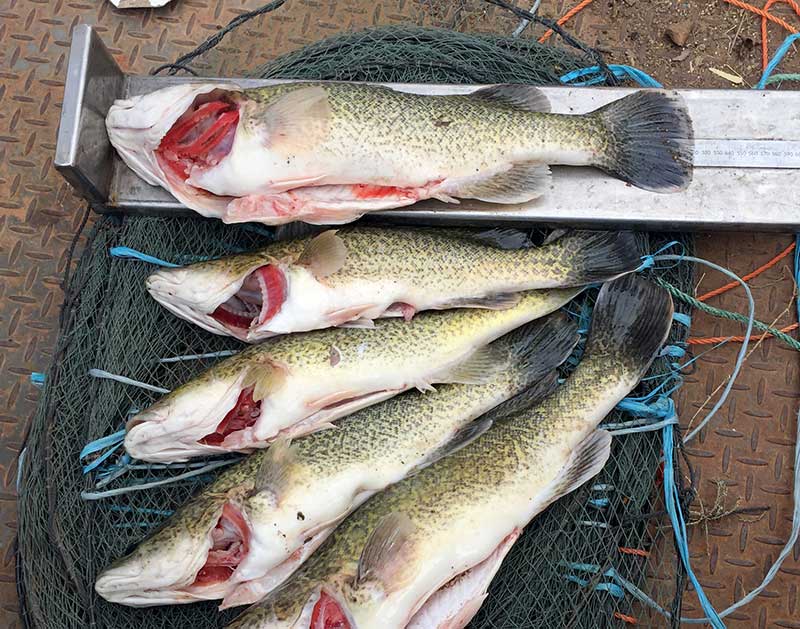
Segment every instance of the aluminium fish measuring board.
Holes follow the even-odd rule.
[[[426,200],[410,208],[374,213],[388,219],[419,223],[497,224],[522,225],[538,224],[671,230],[721,229],[759,231],[795,231],[800,225],[800,205],[796,193],[800,162],[800,91],[710,90],[676,90],[684,97],[693,120],[696,138],[694,181],[686,191],[674,194],[657,194],[643,191],[589,168],[555,168],[551,188],[541,200],[514,206],[499,206],[465,199],[458,205]],[[179,82],[214,81],[218,79],[124,75],[90,26],[82,25],[74,29],[55,163],[67,180],[101,212],[175,215],[189,212],[164,189],[148,185],[123,164],[108,141],[103,120],[114,99],[145,93]],[[628,88],[592,88],[543,87],[555,112],[580,114],[590,111],[637,90]],[[391,85],[396,89],[429,94],[468,93],[481,86],[419,85]],[[279,83],[273,80],[235,79],[242,87]]]

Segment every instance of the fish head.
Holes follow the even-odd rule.
[[[262,414],[262,401],[270,389],[270,373],[276,368],[242,352],[218,364],[196,378],[166,395],[148,408],[131,418],[126,427],[125,448],[132,457],[148,461],[169,463],[183,461],[196,457],[235,451],[247,451],[254,446],[253,432]]]
[[[281,334],[328,327],[331,323],[328,311],[337,308],[337,294],[304,265],[295,263],[290,255],[279,259],[263,253],[253,253],[197,263],[184,267],[157,270],[147,278],[146,287],[152,297],[171,312],[213,333],[232,336],[243,341],[254,343]]]
[[[149,184],[162,186],[188,207],[205,216],[221,217],[231,199],[190,185],[187,181],[191,170],[214,165],[229,152],[238,123],[238,106],[234,95],[242,89],[236,84],[186,83],[164,88],[150,93],[115,101],[106,118],[106,127],[110,141],[126,164]]]
[[[192,501],[166,521],[164,525],[127,555],[102,572],[95,583],[96,592],[109,601],[137,607],[185,603],[222,598],[235,588],[233,576],[239,564],[248,554],[252,527],[237,497],[216,494],[212,491],[204,493],[197,501]]]
[[[329,583],[311,588],[310,594],[304,583],[289,583],[287,586],[274,592],[263,601],[252,607],[239,617],[228,629],[355,629],[356,625],[348,611],[338,588]]]

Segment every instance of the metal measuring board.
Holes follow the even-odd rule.
[[[660,194],[640,190],[590,168],[554,167],[551,189],[540,199],[524,204],[504,207],[465,199],[458,205],[425,200],[412,207],[375,213],[379,217],[416,223],[490,224],[607,227],[665,230],[698,230],[702,229],[800,231],[800,91],[711,90],[675,90],[684,98],[693,121],[696,139],[694,181],[684,193]],[[192,214],[163,189],[147,184],[126,167],[111,147],[105,131],[105,116],[114,100],[152,91],[179,82],[221,80],[124,75],[90,26],[82,25],[74,28],[55,162],[56,169],[99,211],[165,215]],[[637,90],[627,88],[543,87],[554,112],[577,114],[588,112]],[[481,86],[391,84],[396,89],[429,94],[469,93]],[[241,86],[261,86],[279,81],[234,79]]]

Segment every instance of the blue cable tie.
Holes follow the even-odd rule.
[[[787,53],[794,42],[800,39],[800,34],[795,34],[789,35],[778,49],[765,69],[759,82],[756,86],[756,89],[765,89],[769,78]]]
[[[98,467],[115,453],[123,444],[120,442],[109,449],[92,462],[84,466],[82,470],[85,475]]]
[[[116,258],[141,261],[165,267],[173,268],[177,268],[181,266],[155,257],[124,246],[119,246],[108,249],[111,256]]]
[[[46,374],[39,372],[32,372],[30,375],[30,381],[32,385],[40,388],[44,386],[46,379]]]
[[[682,348],[675,345],[666,345],[657,356],[662,357],[667,356],[677,358],[681,358],[686,355],[686,350]],[[678,363],[673,363],[674,366]]]
[[[89,455],[104,449],[110,446],[115,446],[123,442],[126,431],[124,429],[90,442],[85,446],[80,453],[79,458],[82,459]]]
[[[610,505],[610,501],[606,498],[593,498],[588,500],[588,504],[593,507],[598,508],[604,508]]]
[[[691,316],[687,314],[683,313],[675,312],[673,315],[673,320],[678,323],[688,328],[691,326]]]

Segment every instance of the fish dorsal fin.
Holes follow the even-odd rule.
[[[549,100],[541,90],[533,86],[514,84],[500,84],[479,89],[470,95],[531,112],[548,113],[551,109]]]
[[[507,365],[508,353],[503,351],[492,345],[488,345],[477,349],[465,360],[455,365],[450,366],[436,375],[431,382],[466,384],[471,385],[487,384],[492,381],[499,371],[503,370]]]
[[[270,446],[264,455],[255,478],[253,493],[269,492],[272,496],[275,503],[278,503],[288,482],[291,467],[294,460],[294,453],[291,447],[291,440],[286,437],[279,437]]]
[[[312,237],[318,235],[323,231],[325,231],[325,227],[311,224],[300,221],[293,221],[293,222],[277,226],[275,229],[274,241],[281,241],[297,240],[303,238]]]
[[[443,444],[428,455],[423,462],[417,465],[414,469],[412,474],[426,467],[447,456],[451,455],[465,447],[474,441],[491,428],[493,421],[489,418],[473,421],[460,428],[453,436],[450,440]]]
[[[471,297],[454,299],[439,305],[439,309],[464,308],[477,308],[493,310],[505,310],[513,307],[517,305],[521,298],[521,294],[517,293],[499,293],[482,297]]]
[[[383,517],[368,538],[360,556],[357,569],[356,580],[356,586],[369,582],[379,583],[387,593],[402,586],[407,579],[406,575],[410,550],[409,538],[415,527],[406,514],[394,512]]]
[[[512,228],[494,228],[473,235],[472,238],[500,249],[511,249],[532,248],[534,244],[525,232],[521,230]]]
[[[309,86],[293,90],[277,98],[269,105],[265,114],[266,126],[266,142],[270,149],[279,150],[288,154],[313,149],[327,134],[331,113],[326,90],[320,86]]]
[[[550,244],[558,240],[571,232],[572,230],[565,228],[560,228],[552,230],[545,239],[542,244],[545,245]]]
[[[337,234],[337,230],[328,230],[312,239],[298,258],[295,264],[307,267],[316,278],[324,278],[340,270],[344,265],[347,254],[347,249],[342,239]]]
[[[574,449],[567,462],[542,496],[543,508],[567,494],[575,490],[600,472],[609,458],[612,439],[611,434],[604,430],[595,430]]]
[[[243,388],[253,386],[253,392],[252,396],[254,401],[259,401],[264,399],[276,390],[282,387],[286,378],[286,370],[269,360],[263,360],[251,365],[242,383]]]
[[[550,169],[545,163],[527,161],[513,164],[510,169],[503,172],[484,175],[480,174],[466,178],[463,182],[455,183],[453,189],[447,191],[457,197],[464,198],[472,198],[491,203],[508,204],[523,203],[542,196],[550,182]]]

